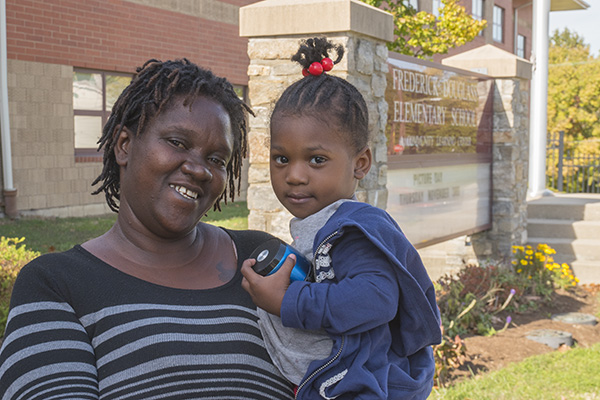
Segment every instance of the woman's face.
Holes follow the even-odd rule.
[[[126,223],[137,225],[140,230],[145,229],[158,236],[168,238],[179,237],[192,231],[204,214],[210,209],[226,187],[227,176],[226,167],[232,156],[234,139],[232,134],[229,115],[221,104],[207,97],[197,97],[191,107],[182,105],[182,99],[174,99],[171,106],[152,119],[141,134],[136,138],[129,130],[123,129],[115,150],[117,161],[120,166],[120,182],[121,188],[119,218],[126,217]]]

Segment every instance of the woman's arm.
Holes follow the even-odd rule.
[[[4,339],[0,353],[0,391],[2,400],[12,399],[55,398],[98,399],[98,382],[94,351],[87,333],[76,316],[74,310],[65,300],[53,284],[51,277],[46,276],[37,268],[34,262],[23,268],[16,281],[11,298],[11,306]]]

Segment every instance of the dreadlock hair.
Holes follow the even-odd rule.
[[[271,121],[280,116],[310,116],[326,122],[333,118],[340,132],[346,133],[349,142],[357,152],[366,147],[369,141],[368,116],[368,110],[364,98],[354,86],[344,79],[324,73],[320,75],[308,75],[297,81],[287,88],[276,103],[271,116]],[[329,50],[335,50],[337,57],[332,62],[337,65],[345,54],[342,46],[333,44],[325,38],[311,38],[301,42],[298,52],[290,59],[299,63],[303,68],[307,68],[314,62],[320,62],[324,57],[328,57]]]
[[[220,210],[220,201],[227,203],[227,197],[234,201],[237,186],[238,196],[241,177],[242,160],[247,154],[247,139],[246,112],[254,114],[250,108],[238,97],[231,84],[224,78],[216,76],[209,70],[200,67],[184,58],[179,60],[169,60],[164,62],[153,59],[149,60],[141,67],[137,68],[135,76],[116,101],[101,136],[98,149],[104,149],[102,172],[91,185],[100,183],[100,187],[91,194],[105,193],[106,200],[111,210],[118,212],[120,193],[120,179],[119,166],[116,161],[114,149],[121,132],[125,126],[137,137],[144,134],[148,123],[177,100],[183,99],[183,106],[191,107],[195,99],[201,96],[207,96],[222,104],[229,116],[234,140],[232,157],[226,168],[228,179],[228,186],[214,204],[214,210]]]

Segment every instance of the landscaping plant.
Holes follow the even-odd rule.
[[[39,252],[28,250],[23,243],[26,238],[7,238],[1,235],[0,240],[0,337],[3,336],[7,318],[10,301],[11,292],[17,275],[23,266],[36,257],[40,255]]]
[[[555,263],[552,255],[556,254],[556,251],[546,244],[538,244],[534,250],[531,245],[523,246],[513,246],[514,259],[512,262],[513,268],[517,275],[520,279],[524,294],[538,295],[547,298],[553,293],[556,288],[566,289],[576,286],[579,281],[575,276],[569,265],[565,263],[561,264]]]
[[[557,252],[546,244],[539,244],[535,250],[530,246],[514,246],[512,266],[478,265],[467,265],[455,274],[442,276],[436,283],[436,293],[438,305],[440,309],[443,337],[442,343],[433,347],[436,364],[435,382],[437,387],[444,387],[446,375],[450,369],[457,368],[464,363],[466,349],[461,338],[467,335],[480,335],[491,336],[508,328],[512,321],[511,315],[502,320],[496,315],[504,310],[519,311],[534,306],[527,302],[527,296],[539,296],[548,301],[557,288],[567,289],[576,286],[579,281],[567,264],[558,265],[551,256]]]

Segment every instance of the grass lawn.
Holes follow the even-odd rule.
[[[566,399],[573,400],[578,399],[585,400],[600,399],[600,343],[588,348],[574,348],[565,352],[554,352],[528,358],[522,362],[514,364],[502,369],[456,385],[450,388],[434,391],[429,400],[525,400],[561,400]]]
[[[0,219],[0,236],[9,237],[26,237],[24,243],[28,249],[43,253],[68,250],[76,244],[80,244],[105,232],[113,225],[116,219],[116,214],[105,215],[105,216],[73,218],[42,218],[24,217],[17,220]],[[221,212],[210,212],[202,221],[232,229],[247,229],[247,220],[248,212],[246,202],[236,202],[223,205]]]

